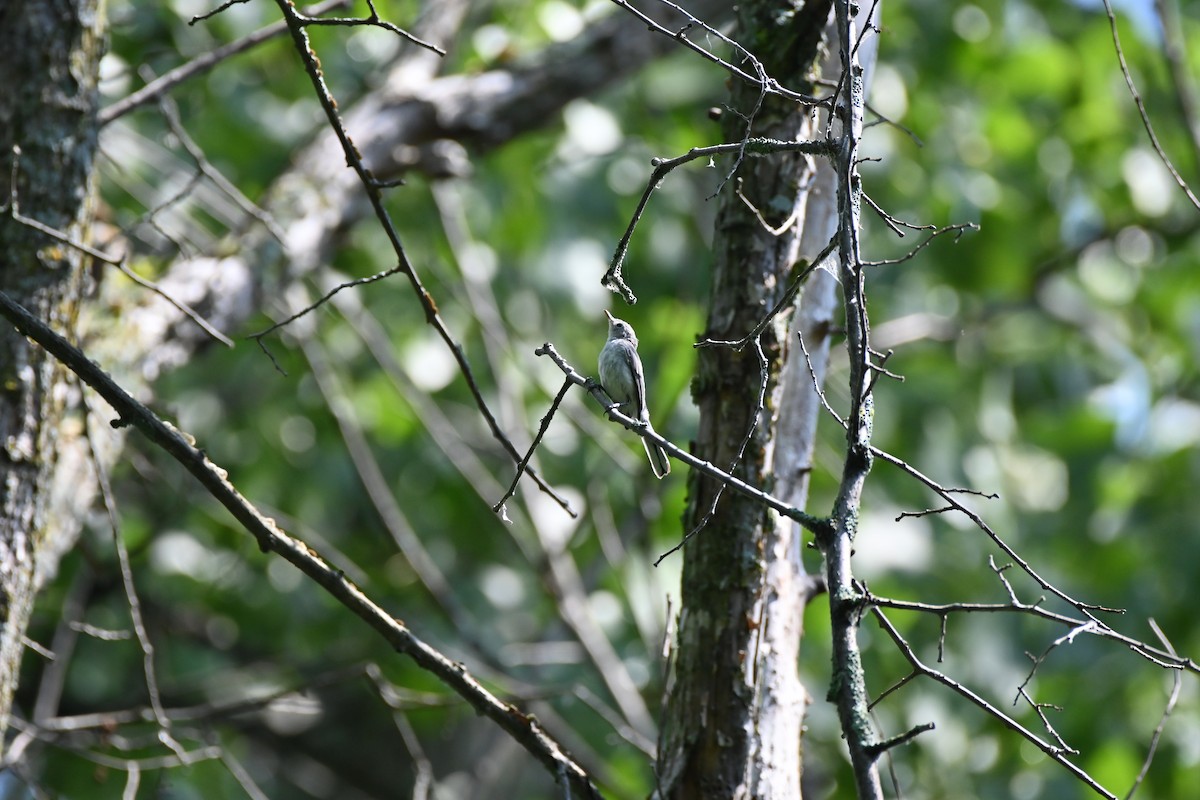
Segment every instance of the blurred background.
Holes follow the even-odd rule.
[[[935,240],[907,262],[872,268],[868,287],[874,342],[905,381],[878,382],[874,442],[942,483],[1000,495],[968,503],[1047,580],[1081,600],[1126,610],[1113,627],[1155,645],[1152,617],[1179,653],[1198,655],[1200,415],[1200,216],[1154,153],[1117,62],[1108,21],[1100,3],[887,1],[863,155],[864,192],[895,218],[922,225],[978,222],[979,231]],[[534,463],[579,514],[573,518],[525,479],[503,522],[493,511],[516,467],[488,432],[449,350],[434,334],[402,275],[355,288],[265,341],[280,369],[247,337],[341,282],[389,270],[396,257],[371,219],[348,230],[327,270],[285,296],[269,296],[231,349],[212,346],[156,381],[153,407],[192,435],[249,499],[337,566],[421,637],[465,664],[492,690],[535,714],[615,798],[644,797],[653,790],[653,737],[664,680],[663,640],[678,602],[678,555],[652,565],[681,535],[685,469],[654,482],[639,444],[578,390],[567,394]],[[166,707],[193,710],[173,727],[181,742],[220,746],[227,757],[143,768],[137,797],[396,798],[555,797],[552,778],[496,727],[386,644],[282,560],[267,556],[186,473],[135,436],[112,479]],[[725,172],[698,161],[673,172],[652,199],[624,269],[640,303],[627,308],[599,282],[650,175],[650,160],[720,141],[708,111],[726,98],[727,74],[682,48],[472,162],[470,176],[434,182],[415,173],[385,197],[407,251],[464,351],[502,428],[523,453],[562,380],[560,371],[532,351],[548,340],[580,371],[593,375],[607,307],[636,326],[657,430],[686,447],[697,421],[689,395],[694,343],[705,324],[715,190]],[[135,271],[153,279],[178,257],[219,252],[247,222],[247,211],[203,174],[161,111],[151,104],[104,128],[100,172],[103,216],[129,239]],[[216,170],[256,203],[325,122],[290,41],[280,36],[172,90],[180,124]],[[1090,797],[1069,774],[943,687],[917,680],[874,709],[887,732],[934,721],[936,730],[891,753],[884,766],[904,798]],[[1088,772],[1120,794],[1135,780],[1174,677],[1114,643],[1082,635],[1053,650],[1026,687]],[[935,603],[1009,600],[988,559],[1006,560],[969,521],[951,514],[895,519],[940,503],[910,477],[880,462],[868,482],[855,569],[877,595]],[[128,633],[129,613],[106,516],[101,513],[43,593],[29,636],[41,644],[75,631],[57,714],[64,717],[145,706],[142,652]],[[1200,65],[1200,4],[1118,2],[1122,47],[1159,139],[1186,180],[1200,179],[1200,131],[1187,115]],[[273,3],[245,3],[191,26],[208,3],[110,0],[111,45],[101,89],[110,103],[170,69],[278,19]],[[939,667],[1033,729],[1038,717],[1017,697],[1036,657],[1069,631],[1025,616],[951,616]],[[439,72],[470,75],[512,64],[579,35],[618,8],[599,0],[474,3]],[[122,797],[128,774],[105,759],[170,757],[148,724],[111,726],[35,747],[36,791],[9,775],[5,797]],[[851,796],[835,709],[824,700],[829,680],[827,603],[811,604],[800,664],[812,697],[803,752],[810,797]],[[376,90],[385,65],[411,47],[385,29],[311,29],[330,89],[344,107]],[[1200,723],[1195,676],[1188,676],[1140,795],[1149,798],[1200,797]],[[823,419],[809,510],[827,512],[841,472],[842,429]],[[877,696],[909,672],[887,637],[868,619],[862,629],[868,684]],[[926,238],[920,231],[902,238],[865,210],[867,259],[897,259]],[[922,659],[939,661],[938,619],[891,612]],[[49,663],[28,653],[17,707],[32,709]],[[847,408],[845,357],[835,350],[825,391],[837,410]],[[380,15],[404,28],[422,15],[419,3],[382,1]],[[1045,592],[1009,571],[1018,598],[1032,604]]]

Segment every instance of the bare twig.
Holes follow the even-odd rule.
[[[15,181],[12,195],[7,203],[9,212],[15,221],[40,232],[77,250],[101,262],[115,267],[137,284],[155,293],[176,308],[212,337],[228,347],[234,347],[234,342],[218,330],[187,304],[174,298],[155,283],[139,275],[127,266],[124,259],[111,256],[54,228],[20,213],[18,199],[15,195]]]
[[[705,339],[694,344],[694,347],[726,346],[740,352],[751,341],[757,341],[760,335],[777,315],[791,304],[800,287],[813,271],[821,267],[837,248],[837,239],[832,239],[810,264],[797,264],[794,278],[778,302],[751,331],[739,340],[731,341]]]
[[[312,17],[302,14],[297,14],[295,19],[305,26],[379,27],[397,35],[418,46],[442,56],[446,54],[445,50],[434,44],[426,41],[380,17],[375,6],[375,0],[366,0],[371,13],[367,17],[355,18],[324,18]]]
[[[850,407],[847,420],[845,460],[829,526],[824,536],[816,535],[816,544],[824,553],[832,635],[833,667],[835,677],[830,691],[848,748],[859,800],[881,800],[883,793],[878,770],[875,735],[870,725],[864,672],[857,637],[862,608],[862,595],[854,583],[851,554],[858,527],[862,494],[872,463],[873,398],[871,390],[870,337],[860,245],[861,182],[857,169],[858,148],[862,132],[864,92],[863,71],[854,52],[857,4],[848,0],[834,0],[841,71],[833,112],[841,124],[833,160],[838,190],[838,224],[836,237],[839,257],[838,278],[842,288],[849,370]]]
[[[914,739],[922,733],[934,730],[936,726],[932,723],[925,723],[916,726],[905,732],[896,736],[869,746],[869,751],[877,756],[882,754],[898,746],[905,744]]]
[[[1200,675],[1200,665],[1191,659],[1178,655],[1173,649],[1159,650],[1144,642],[1115,630],[1092,618],[1082,618],[1052,611],[1044,607],[1045,597],[1033,603],[1021,602],[1011,584],[1004,575],[1006,567],[997,566],[992,558],[988,563],[1010,598],[1008,603],[983,603],[961,602],[936,604],[901,600],[876,596],[864,587],[864,603],[882,608],[925,613],[939,616],[943,622],[953,613],[1015,613],[1029,615],[1067,627],[1068,633],[1056,640],[1054,646],[1065,643],[1084,633],[1117,642],[1157,666],[1179,672],[1184,671]]]
[[[406,265],[399,265],[364,277],[342,282],[329,289],[316,301],[294,312],[285,318],[264,329],[247,335],[246,339],[255,341],[265,350],[263,339],[272,333],[309,314],[321,307],[337,294],[343,290],[373,283],[404,271]]]
[[[219,759],[229,772],[242,788],[250,800],[269,800],[268,795],[259,787],[250,774],[228,748],[221,748]]]
[[[802,104],[811,106],[828,105],[830,98],[817,98],[787,89],[766,74],[757,58],[742,46],[719,31],[693,16],[685,8],[668,0],[663,0],[663,4],[685,15],[690,20],[688,25],[676,31],[669,29],[633,6],[626,0],[611,0],[618,6],[633,15],[646,24],[648,28],[679,42],[705,59],[720,66],[731,74],[772,94],[777,94]],[[755,69],[752,74],[723,59],[687,38],[687,33],[691,27],[696,27],[726,43],[738,53],[739,58],[749,60]]]
[[[628,725],[647,732],[653,729],[653,722],[625,666],[587,609],[587,593],[570,554],[561,547],[545,541],[538,525],[523,524],[504,528],[532,568],[543,573],[542,581],[559,616],[575,636],[599,675],[609,689]],[[441,415],[435,404],[422,402],[423,394],[405,391],[405,384],[388,342],[369,315],[346,308],[346,317],[360,334],[385,371],[394,381],[438,443],[480,497],[488,502],[502,493],[502,487],[474,456],[472,449],[462,445],[462,433]],[[385,515],[385,520],[406,554],[413,553],[418,560],[428,560],[423,545],[402,515],[385,485],[377,498],[378,490],[372,490],[372,499]],[[379,470],[364,441],[354,445],[357,463],[364,462],[364,479],[369,478],[372,486],[381,480],[371,476]],[[498,668],[503,660],[476,638],[468,637],[468,642],[477,649],[485,664]],[[442,597],[447,609],[460,607],[451,588],[444,588]],[[515,531],[531,528],[540,534],[535,543],[514,535]],[[362,436],[348,427],[348,445]]]
[[[585,377],[568,364],[550,343],[545,343],[534,352],[538,355],[548,356],[564,373],[572,383],[587,390],[601,407],[605,408],[609,418],[623,425],[628,429],[660,446],[673,458],[749,497],[755,499],[784,516],[797,522],[803,527],[819,536],[826,536],[829,528],[829,521],[789,505],[758,488],[754,487],[680,448],[639,421],[620,413],[608,400],[599,384]]]
[[[226,701],[205,703],[193,706],[164,709],[165,716],[173,722],[195,722],[225,719],[261,709],[282,698],[303,691],[309,691],[341,683],[364,674],[364,665],[356,664],[348,667],[339,667],[264,694],[241,697]],[[154,715],[151,710],[143,708],[126,709],[47,718],[37,724],[40,729],[48,733],[65,733],[101,729],[111,729],[118,726],[145,722]]]
[[[1173,670],[1172,675],[1172,688],[1162,715],[1151,738],[1147,753],[1139,772],[1124,799],[1131,800],[1144,780],[1154,759],[1161,737],[1166,725],[1176,706],[1182,690],[1182,679],[1179,670]],[[1151,618],[1147,621],[1164,648],[1172,655],[1176,655],[1175,649],[1155,620]]]
[[[461,433],[437,406],[415,390],[395,354],[393,344],[379,320],[366,309],[359,307],[340,308],[345,319],[365,343],[383,372],[389,377],[400,395],[407,400],[439,445],[481,498],[490,503],[491,498],[502,493],[502,487],[492,476],[470,447],[464,446]],[[548,496],[556,502],[571,518],[577,518],[578,514],[566,499],[550,487],[538,471],[527,465],[526,472]],[[514,460],[519,461],[520,453]]]
[[[388,614],[336,569],[331,568],[313,549],[283,532],[274,521],[263,516],[229,481],[226,473],[186,436],[135,400],[80,351],[0,291],[0,312],[25,335],[29,336],[104,397],[120,416],[113,424],[135,427],[184,466],[255,538],[263,551],[277,553],[302,571],[348,609],[378,632],[386,641],[461,696],[479,712],[493,720],[553,773],[565,768],[574,789],[590,799],[601,796],[585,771],[575,763],[535,720],[489,692],[463,667],[417,637],[404,623]]]
[[[542,419],[538,431],[525,456],[521,459],[511,484],[505,494],[492,508],[493,512],[498,513],[507,521],[507,514],[501,511],[505,503],[515,492],[521,476],[523,475],[529,462],[545,434],[554,415],[572,384],[569,380],[564,380],[563,385],[552,402],[549,409]]]
[[[936,225],[926,224],[921,225],[904,221],[888,213],[871,198],[867,193],[863,191],[862,198],[871,208],[899,237],[904,238],[906,234],[903,229],[915,230],[926,230],[931,231],[936,230]]]
[[[919,252],[927,246],[936,238],[947,233],[954,233],[953,241],[957,242],[966,231],[979,230],[979,225],[975,223],[958,223],[938,228],[934,228],[928,236],[904,255],[900,257],[875,261],[862,261],[863,266],[873,267],[899,264],[912,259]],[[886,219],[894,220],[894,218],[886,217]]]
[[[747,446],[760,421],[765,405],[765,398],[769,377],[768,372],[769,364],[759,339],[755,338],[755,351],[760,367],[760,375],[759,392],[753,417],[726,472],[731,474],[741,460]],[[698,523],[682,537],[680,541],[662,554],[653,562],[656,567],[667,557],[680,550],[697,534],[706,526],[713,516],[727,484],[720,483],[706,512]]]
[[[191,750],[182,749],[169,755],[135,758],[120,758],[80,747],[68,747],[37,726],[14,716],[10,718],[9,724],[19,732],[68,750],[75,755],[98,765],[123,772],[159,770],[191,765],[203,761],[219,759],[222,751],[220,746],[207,746]]]
[[[118,560],[122,582],[134,632],[143,655],[143,673],[148,697],[158,729],[158,739],[186,762],[182,747],[170,733],[171,724],[162,706],[154,657],[154,648],[145,625],[135,584],[128,551],[122,534],[114,497],[106,472],[98,455],[94,437],[89,425],[86,436],[92,464],[109,520],[112,537]],[[85,400],[86,417],[89,422],[98,418]]]
[[[832,145],[826,141],[795,141],[791,142],[762,138],[749,138],[736,142],[693,148],[683,155],[668,159],[658,158],[652,159],[653,170],[637,207],[624,234],[619,242],[609,267],[600,281],[605,287],[617,292],[630,304],[637,303],[637,298],[622,279],[622,269],[632,237],[652,194],[661,184],[666,175],[681,165],[700,158],[712,158],[718,155],[734,153],[756,156],[785,152],[827,155],[832,154]]]
[[[1116,800],[1116,796],[1103,787],[1088,773],[1068,759],[1060,748],[1045,741],[1010,717],[997,707],[959,682],[924,664],[880,608],[872,607],[871,611],[882,628],[893,641],[915,672],[930,678],[955,692],[1033,744],[1098,794],[1110,800]]]
[[[983,532],[1011,559],[1042,588],[1058,597],[1092,619],[1096,619],[1092,611],[1122,613],[1120,609],[1112,608],[1081,602],[1057,587],[1044,578],[991,528],[978,514],[964,505],[953,496],[955,492],[948,490],[903,460],[880,449],[872,446],[871,453],[875,457],[901,469],[931,489],[949,505],[964,515]]]
[[[97,124],[102,127],[138,107],[154,100],[188,79],[208,71],[225,59],[245,51],[263,42],[287,32],[286,22],[280,21],[267,26],[236,41],[213,49],[153,80],[135,92],[99,111],[97,115]],[[304,9],[304,14],[311,17],[325,13],[333,9],[348,6],[353,0],[327,0],[327,1]],[[202,18],[195,17],[192,24]]]
[[[500,660],[478,634],[478,622],[459,599],[451,583],[423,543],[397,501],[381,466],[373,453],[360,424],[340,385],[328,355],[316,340],[306,339],[301,345],[316,385],[337,425],[347,452],[370,501],[378,516],[421,585],[433,600],[436,608],[458,633],[460,639],[486,663],[494,669],[500,669]]]
[[[384,679],[382,672],[377,665],[371,664],[366,668],[366,673],[380,699],[392,708],[394,721],[415,768],[414,785],[411,795],[413,800],[427,800],[433,781],[433,765],[426,755],[418,737],[409,720],[402,705],[394,701],[394,693],[390,691],[391,687]]]
[[[275,240],[281,244],[285,244],[286,234],[264,209],[259,207],[248,198],[210,162],[200,146],[194,141],[181,121],[177,106],[171,98],[163,96],[159,101],[159,107],[171,131],[184,149],[196,164],[197,170],[238,206],[240,210],[263,225]]]
[[[221,13],[234,5],[242,4],[250,2],[250,0],[227,0],[211,11],[205,13],[193,16],[189,21],[188,25],[193,25],[197,23],[211,18]]]
[[[1125,82],[1137,109],[1152,146],[1164,166],[1191,203],[1200,210],[1200,201],[1176,168],[1160,143],[1150,119],[1143,100],[1134,82],[1123,52],[1114,11],[1110,0],[1102,0],[1108,18],[1114,47]]]
[[[404,274],[425,314],[426,323],[432,326],[451,353],[480,412],[483,416],[492,434],[514,461],[520,461],[520,454],[504,433],[485,399],[463,347],[453,336],[407,254],[384,202],[380,187],[373,174],[365,165],[359,150],[351,140],[342,121],[337,104],[327,85],[317,57],[311,46],[304,23],[289,0],[275,0],[288,22],[295,49],[303,64],[331,129],[342,149],[347,163],[359,179],[375,214],[397,258],[397,266],[363,281],[381,279],[395,273]],[[568,502],[535,474],[531,473],[540,489],[551,497],[571,515],[576,516]],[[293,317],[301,315],[325,302],[342,287],[337,287],[318,302]]]

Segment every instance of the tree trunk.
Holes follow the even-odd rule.
[[[743,496],[725,493],[704,528],[685,547],[680,611],[658,763],[658,796],[665,798],[800,798],[800,735],[807,696],[796,672],[804,609],[810,583],[800,558],[802,538],[798,527]],[[835,284],[822,274],[806,288],[802,308],[786,308],[761,335],[761,357],[752,343],[740,352],[724,347],[702,348],[693,393],[701,413],[696,454],[724,468],[734,461],[748,432],[752,431],[734,474],[753,485],[778,488],[789,503],[804,505],[818,402],[793,329],[801,328],[823,374]],[[722,192],[716,228],[711,301],[705,338],[736,341],[747,334],[785,296],[799,257],[812,258],[831,237],[838,197],[824,168],[823,192],[815,193],[819,171],[812,159],[795,153],[746,160]],[[808,90],[811,70],[818,61],[831,7],[828,2],[794,6],[774,0],[757,0],[740,5],[738,41],[764,60],[765,73],[791,89]],[[725,119],[726,141],[746,137],[745,117],[753,115],[753,135],[783,140],[812,139],[817,126],[808,110],[771,95],[761,99],[757,87],[737,81]],[[685,525],[687,531],[702,523],[715,501],[718,486],[693,474]]]
[[[0,74],[7,84],[0,96],[0,165],[5,213],[0,219],[0,290],[70,337],[86,277],[80,251],[22,222],[29,218],[80,241],[86,236],[92,196],[91,175],[96,142],[95,110],[98,67],[103,45],[101,15],[96,0],[8,0],[0,9]],[[36,588],[57,558],[42,559],[42,552],[57,552],[73,543],[79,527],[78,518],[58,514],[52,484],[62,441],[81,435],[63,422],[71,391],[63,366],[6,325],[0,327],[0,442],[0,473],[3,477],[3,500],[0,509],[0,688],[0,749],[8,722],[23,651],[23,642]]]

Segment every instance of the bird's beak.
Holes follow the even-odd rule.
[[[605,309],[604,313],[605,313],[610,323],[614,322],[616,320],[615,319],[611,313],[606,309]]]

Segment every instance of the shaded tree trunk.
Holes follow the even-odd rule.
[[[807,696],[796,672],[804,608],[811,580],[803,571],[800,528],[751,500],[728,492],[721,497],[707,525],[684,549],[682,597],[658,761],[659,795],[664,798],[792,798],[800,796],[800,736]],[[813,385],[792,328],[800,327],[822,373],[836,284],[823,274],[805,290],[803,308],[785,309],[761,335],[761,357],[752,343],[739,353],[729,348],[702,348],[693,393],[701,412],[696,454],[724,468],[736,458],[747,432],[753,429],[735,474],[751,484],[782,490],[781,497],[798,507],[804,505],[817,409]],[[711,300],[705,337],[735,341],[748,334],[784,296],[800,257],[811,259],[830,238],[838,201],[828,171],[799,153],[747,160],[722,193],[716,228]],[[766,73],[788,87],[805,92],[821,54],[831,3],[798,4],[761,0],[740,5],[738,40],[764,60]],[[816,127],[809,111],[738,81],[734,86],[724,128],[726,142],[746,137],[745,116],[754,116],[753,135],[783,140],[812,139]],[[702,523],[715,501],[716,485],[693,474],[684,525],[688,531]],[[766,382],[760,417],[755,415],[764,378]]]
[[[91,175],[96,143],[95,109],[98,68],[103,46],[101,14],[96,0],[9,0],[0,7],[0,73],[6,85],[0,96],[0,172],[5,214],[0,219],[0,290],[70,337],[86,278],[82,253],[20,221],[29,218],[82,241],[87,235],[92,194]],[[0,684],[0,743],[8,724],[24,646],[23,642],[37,586],[58,560],[44,555],[71,546],[79,529],[79,516],[61,512],[60,500],[70,503],[70,485],[59,483],[58,454],[65,440],[79,438],[78,425],[63,424],[71,389],[63,366],[8,326],[0,326],[0,468],[4,495],[0,509]]]
[[[0,75],[8,81],[0,106],[0,290],[69,337],[81,310],[88,339],[85,350],[134,395],[145,398],[153,378],[179,366],[211,338],[159,295],[106,282],[100,299],[79,308],[87,275],[79,251],[13,218],[7,203],[13,174],[21,214],[80,241],[87,241],[93,158],[97,136],[95,92],[104,21],[97,0],[3,0],[0,4]],[[479,149],[493,148],[533,126],[548,123],[564,103],[607,86],[670,49],[673,44],[630,16],[617,15],[584,31],[577,41],[553,47],[517,69],[474,76],[437,77],[438,60],[418,50],[393,63],[389,90],[368,95],[348,112],[357,141],[381,176],[428,166],[395,160],[412,149],[462,140]],[[16,685],[35,588],[56,570],[59,556],[72,545],[97,492],[80,417],[66,419],[74,386],[61,367],[6,323],[0,326],[0,478],[3,482],[0,535],[0,743]],[[339,156],[325,159],[334,135],[326,131],[275,184],[267,208],[287,234],[281,244],[251,225],[231,258],[179,258],[158,282],[166,294],[187,300],[218,330],[232,330],[259,308],[264,280],[276,291],[309,275],[323,262],[336,239],[365,213],[357,180]],[[441,43],[452,41],[461,20],[461,5],[438,1],[421,34]],[[107,464],[120,452],[123,435],[106,430],[100,459]],[[723,14],[718,0],[700,0],[699,13]],[[461,120],[486,120],[487,141]],[[542,102],[535,117],[527,112],[533,95]],[[280,245],[288,249],[289,269],[281,266]],[[336,167],[336,180],[324,173],[326,162]],[[14,145],[21,149],[14,172]]]

